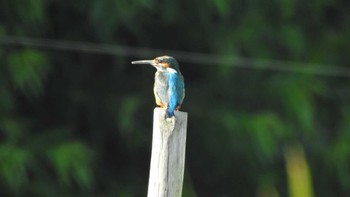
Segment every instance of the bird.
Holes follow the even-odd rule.
[[[175,116],[174,112],[180,109],[184,99],[185,95],[185,89],[184,78],[180,71],[179,65],[177,61],[174,57],[168,56],[162,56],[154,58],[153,60],[140,60],[130,62],[133,64],[147,64],[151,65],[157,69],[155,74],[154,89],[154,93],[156,104],[162,108],[166,110],[166,114],[167,118],[171,118],[171,117]]]

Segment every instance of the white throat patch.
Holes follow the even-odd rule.
[[[177,71],[175,69],[171,68],[170,69],[169,67],[165,69],[170,73],[177,73]]]

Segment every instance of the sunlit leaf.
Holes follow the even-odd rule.
[[[310,168],[302,148],[300,147],[288,147],[285,152],[286,166],[288,178],[289,196],[294,197],[312,197],[314,196],[313,191],[313,187],[311,175]]]

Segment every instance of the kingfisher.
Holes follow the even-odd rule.
[[[178,111],[182,104],[185,95],[185,91],[184,78],[180,71],[178,63],[176,59],[170,56],[161,56],[151,60],[146,60],[132,61],[132,64],[149,64],[156,68],[157,70],[155,74],[154,91],[155,100],[157,105],[166,110],[166,115],[168,119],[174,116],[174,111]]]

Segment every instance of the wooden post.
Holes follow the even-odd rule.
[[[184,171],[186,141],[187,123],[187,112],[175,112],[175,117],[168,119],[165,118],[165,110],[160,108],[154,108],[154,115],[153,129],[152,150],[148,191],[148,197],[181,197],[182,191]]]

